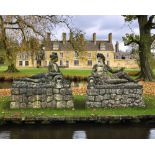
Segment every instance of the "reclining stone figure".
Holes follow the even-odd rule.
[[[93,75],[89,77],[89,81],[91,82],[96,82],[94,81],[102,82],[100,81],[107,83],[112,84],[131,82],[137,82],[135,81],[131,78],[124,72],[123,73],[123,68],[122,68],[119,70],[112,70],[109,66],[105,64],[105,58],[103,54],[99,53],[97,55],[97,62],[98,60],[97,64],[93,66],[92,74]],[[95,81],[92,80],[95,79]],[[91,78],[91,81],[90,80]]]
[[[53,77],[57,75],[62,75],[56,62],[58,61],[58,58],[57,53],[52,53],[52,55],[50,55],[50,59],[51,59],[48,66],[48,73],[43,73],[35,75],[32,76],[28,78],[24,78],[21,80],[26,81],[39,82],[37,81],[44,79],[42,78],[46,78],[50,76],[50,77],[54,76]]]

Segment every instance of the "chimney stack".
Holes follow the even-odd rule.
[[[111,44],[112,42],[112,33],[109,33],[108,38],[108,40]]]
[[[118,41],[116,41],[115,48],[115,52],[119,52],[119,45]]]
[[[96,33],[93,33],[93,41],[96,46]]]
[[[50,39],[51,33],[48,32],[45,40],[45,45],[43,45],[47,48],[50,48],[51,44],[51,37]]]
[[[70,39],[69,37],[70,43],[72,41],[73,37],[73,32],[70,32]]]
[[[81,34],[80,37],[81,43],[83,46],[84,42],[84,34]]]
[[[64,45],[66,42],[66,33],[62,33],[62,39]]]
[[[47,40],[50,41],[52,39],[50,38],[51,34],[49,31],[47,34]]]

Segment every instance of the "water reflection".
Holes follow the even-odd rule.
[[[155,139],[155,124],[150,125],[142,124],[135,124],[137,125],[129,124],[115,124],[111,125],[92,123],[85,123],[67,124],[63,124],[63,123],[59,124],[55,123],[57,124],[45,125],[10,125],[0,126],[0,138],[3,139],[7,138],[14,139],[87,139],[138,139]]]
[[[150,129],[149,134],[149,139],[155,139],[155,127],[154,129]]]
[[[0,139],[10,139],[10,131],[3,131],[1,132],[0,133]]]
[[[87,138],[86,133],[86,131],[74,131],[73,133],[73,137],[71,138],[76,139],[86,139]]]

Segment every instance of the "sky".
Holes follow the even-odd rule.
[[[76,15],[71,17],[72,19],[72,25],[82,30],[85,34],[85,38],[90,40],[91,38],[92,40],[92,35],[95,31],[98,40],[105,40],[108,38],[108,34],[111,33],[112,33],[113,37],[113,44],[115,44],[117,40],[119,43],[120,50],[125,51],[129,48],[128,47],[124,45],[122,38],[127,33],[133,33],[133,32],[137,34],[139,33],[138,26],[138,24],[136,20],[131,23],[127,23],[124,21],[124,17],[117,15]],[[61,39],[62,37],[62,32],[70,33],[69,32],[64,26],[60,26],[56,29],[55,34],[55,39]]]

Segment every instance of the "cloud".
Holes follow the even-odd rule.
[[[133,22],[129,24],[124,21],[124,17],[117,15],[76,15],[72,17],[72,24],[76,27],[80,29],[87,34],[86,35],[85,37],[88,39],[92,39],[92,35],[95,31],[97,35],[97,39],[101,40],[105,40],[108,38],[108,34],[111,32],[113,35],[113,43],[115,43],[117,41],[121,42],[120,43],[120,49],[122,50],[126,50],[127,48],[128,47],[124,47],[124,42],[123,44],[122,38],[126,33],[130,33],[134,32],[137,34],[139,33],[137,21],[133,21]],[[69,33],[69,31],[65,28],[61,26],[62,27],[58,27],[55,36],[59,39],[61,39],[62,33],[62,32],[66,32]]]

